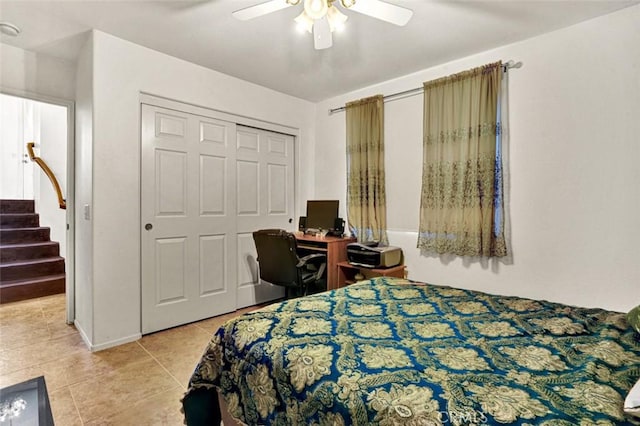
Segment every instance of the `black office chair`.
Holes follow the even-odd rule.
[[[253,232],[253,236],[257,252],[260,278],[272,284],[286,287],[286,298],[297,297],[326,290],[326,280],[323,275],[326,268],[326,254],[312,254],[302,257],[298,256],[296,239],[293,234],[279,229],[266,229]]]

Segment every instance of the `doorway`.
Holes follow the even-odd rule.
[[[17,93],[0,93],[0,195],[2,200],[33,200],[34,208],[39,227],[49,228],[49,240],[59,243],[59,256],[64,257],[66,264],[63,269],[66,304],[66,321],[71,324],[75,317],[74,289],[73,166],[73,139],[74,111],[73,102]],[[34,155],[42,159],[55,177],[67,204],[66,209],[61,208],[55,188],[41,167],[30,159],[27,145],[30,141],[34,143],[33,150]],[[33,227],[34,223],[24,226]]]

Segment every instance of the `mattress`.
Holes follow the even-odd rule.
[[[183,401],[187,424],[210,424],[220,417],[216,395],[223,396],[231,416],[248,425],[431,425],[454,424],[577,425],[640,424],[622,412],[624,397],[640,376],[640,339],[627,324],[624,314],[515,297],[496,296],[480,292],[383,277],[357,283],[341,289],[277,303],[228,321],[216,332],[196,368]]]

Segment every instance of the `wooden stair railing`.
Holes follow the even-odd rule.
[[[60,209],[66,209],[66,201],[63,197],[60,186],[55,176],[51,170],[45,162],[39,157],[35,156],[33,149],[35,143],[30,141],[27,145],[27,149],[30,160],[35,162],[40,166],[51,182],[57,195],[59,205]]]

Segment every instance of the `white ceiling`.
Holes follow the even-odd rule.
[[[640,0],[535,1],[521,0],[469,0],[465,1],[391,0],[386,1],[414,10],[414,16],[406,27],[399,27],[350,11],[344,11],[350,17],[344,32],[334,34],[333,48],[315,51],[311,34],[297,32],[293,20],[302,6],[291,7],[250,21],[239,21],[230,16],[233,11],[259,3],[265,0],[193,0],[171,1],[130,0],[124,1],[102,0],[0,0],[0,20],[16,24],[23,30],[18,38],[2,37],[1,42],[25,49],[74,60],[83,39],[83,33],[93,28],[194,63],[310,101],[319,101],[366,86],[564,27],[635,4]]]

